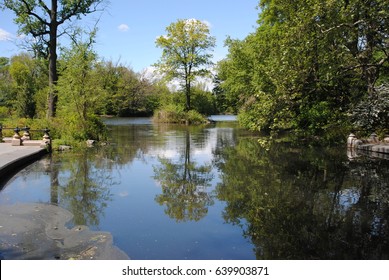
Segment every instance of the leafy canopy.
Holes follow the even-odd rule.
[[[340,1],[298,0],[294,1],[280,0],[260,0],[259,5],[260,11],[257,30],[242,40],[227,39],[226,44],[230,50],[227,58],[219,63],[218,75],[221,80],[220,87],[230,99],[239,98],[240,119],[243,125],[254,130],[276,131],[293,129],[309,135],[331,132],[337,129],[348,129],[350,112],[361,99],[374,97],[377,86],[387,80],[389,60],[388,22],[389,14],[389,2],[385,0],[360,0]]]
[[[208,68],[212,63],[212,55],[210,52],[215,46],[215,37],[210,36],[209,24],[196,19],[180,20],[171,24],[166,28],[167,34],[157,38],[156,45],[163,49],[162,56],[159,62],[155,65],[168,81],[178,79],[181,83],[182,88],[184,89],[187,97],[187,109],[190,110],[190,94],[191,84],[195,81],[196,77],[206,76],[210,72]]]

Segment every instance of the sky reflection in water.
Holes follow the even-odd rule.
[[[73,224],[85,224],[94,229],[112,232],[115,243],[133,259],[355,259],[388,259],[389,166],[386,160],[357,159],[350,162],[344,148],[319,150],[286,144],[268,143],[268,147],[261,146],[255,137],[236,127],[236,123],[229,122],[199,127],[190,127],[152,124],[150,119],[108,119],[112,145],[65,153],[56,153],[29,166],[17,174],[0,193],[0,204],[23,202],[56,203],[72,212],[75,216]]]

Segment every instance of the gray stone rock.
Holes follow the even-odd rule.
[[[124,259],[128,259],[127,255],[113,244],[113,239],[111,234],[107,232],[91,231],[87,226],[77,226],[71,229],[64,226],[74,217],[70,212],[60,207],[48,204],[28,203],[29,204],[0,205],[0,235],[2,254],[2,258],[9,259],[42,259],[40,260],[56,259],[115,260]]]

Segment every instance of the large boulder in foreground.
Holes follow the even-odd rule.
[[[96,260],[111,260],[128,259],[127,255],[113,244],[113,239],[111,234],[107,232],[103,232],[91,231],[87,226],[77,226],[71,229],[64,226],[74,217],[70,212],[60,207],[48,204],[31,203],[27,204],[0,205],[0,259],[37,259],[41,260],[54,259],[73,259]]]

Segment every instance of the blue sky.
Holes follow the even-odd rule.
[[[170,24],[178,19],[186,19],[193,18],[209,22],[211,35],[216,37],[217,45],[213,53],[215,62],[225,57],[227,50],[224,46],[224,41],[227,36],[238,39],[242,39],[255,30],[259,10],[255,9],[259,0],[137,0],[111,0],[107,9],[102,13],[96,13],[80,20],[81,26],[92,26],[98,16],[99,18],[97,40],[95,49],[101,58],[118,62],[130,67],[139,72],[158,61],[163,51],[155,47],[155,41],[158,36],[165,34],[165,28]],[[17,25],[13,23],[14,14],[8,10],[0,11],[0,56],[9,57],[22,51],[17,45]],[[66,42],[60,38],[60,43]]]

